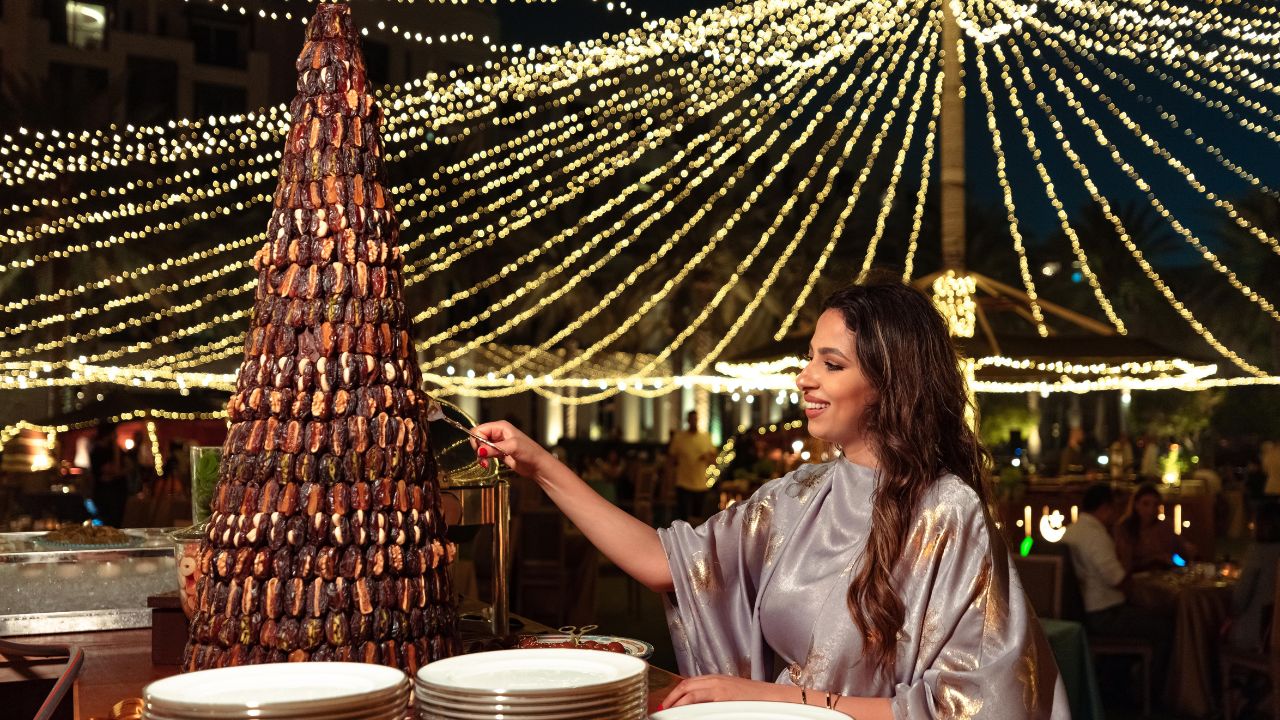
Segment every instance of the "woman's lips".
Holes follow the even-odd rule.
[[[804,407],[805,413],[808,418],[812,419],[818,416],[827,409],[831,405],[828,403],[808,400],[804,400]]]

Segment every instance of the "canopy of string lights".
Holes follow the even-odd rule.
[[[480,43],[492,59],[380,89],[384,146],[424,375],[441,393],[493,397],[529,392],[570,404],[596,402],[621,393],[653,398],[690,386],[728,391],[785,390],[794,361],[730,362],[741,349],[802,331],[816,294],[884,267],[927,286],[960,336],[1000,334],[979,294],[991,286],[1039,338],[1086,327],[1097,334],[1123,336],[1139,323],[1124,295],[1150,291],[1203,357],[1101,363],[984,353],[969,360],[979,392],[1212,387],[1279,382],[1274,362],[1238,343],[1242,327],[1277,327],[1276,286],[1253,272],[1280,257],[1277,181],[1280,9],[1272,3],[1102,0],[748,0],[659,20],[621,2],[607,6],[640,22],[627,31],[555,46],[521,47],[468,36],[443,37],[382,23],[360,30],[439,44]],[[23,129],[0,142],[0,389],[15,390],[107,383],[146,388],[230,388],[257,284],[251,257],[261,247],[290,116],[283,104],[244,114],[76,132]],[[966,243],[964,195],[985,186],[999,209],[1001,245]],[[1197,262],[1221,284],[1212,294],[1179,280]],[[1010,289],[969,271],[978,261],[1010,268]],[[1045,284],[1064,257],[1070,297],[1054,298]],[[1028,371],[1021,379],[982,380],[983,368]],[[1218,328],[1203,313],[1224,306],[1238,322]],[[965,114],[982,129],[964,146]],[[1157,257],[1147,240],[1155,231],[1167,247]],[[1086,227],[1077,205],[1096,220]]]

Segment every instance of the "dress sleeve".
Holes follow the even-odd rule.
[[[729,507],[696,528],[681,520],[658,532],[670,565],[674,588],[664,599],[678,665],[682,675],[724,674],[768,680],[773,665],[759,633],[754,613],[760,580],[773,531],[774,481],[765,486],[748,500]]]
[[[917,720],[940,718],[979,718],[1002,720],[1049,718],[1066,720],[1070,713],[1056,662],[1019,581],[1006,546],[973,493],[965,488],[927,509],[909,533],[905,557],[911,559],[900,572],[907,612],[898,652],[897,684],[892,703],[895,718]]]

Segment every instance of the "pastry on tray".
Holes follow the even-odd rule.
[[[42,542],[48,544],[82,547],[107,546],[127,546],[135,543],[137,539],[118,529],[107,526],[77,525],[70,525],[47,533],[38,539]]]

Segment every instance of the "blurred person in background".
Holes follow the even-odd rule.
[[[1258,510],[1254,525],[1254,539],[1245,552],[1239,580],[1233,588],[1232,615],[1227,627],[1226,640],[1231,647],[1247,652],[1262,652],[1266,646],[1266,630],[1275,596],[1277,562],[1280,562],[1280,503],[1272,501],[1262,505]]]
[[[716,458],[716,449],[707,433],[699,429],[697,411],[689,411],[686,416],[686,429],[674,433],[668,448],[668,455],[673,465],[675,485],[677,496],[677,510],[679,518],[691,521],[705,517],[705,507],[709,489],[706,473],[707,469]]]
[[[1280,495],[1280,443],[1273,441],[1266,441],[1261,444],[1259,459],[1261,471],[1266,476],[1264,495]]]
[[[1059,476],[1084,473],[1085,468],[1085,453],[1084,448],[1085,434],[1083,428],[1075,427],[1070,429],[1068,443],[1062,450],[1059,457]]]
[[[124,509],[128,494],[127,479],[124,471],[122,455],[115,441],[115,426],[105,423],[99,425],[90,452],[90,467],[93,477],[93,500],[98,512],[98,519],[105,525],[119,528],[123,521]]]
[[[1162,498],[1158,490],[1152,483],[1141,484],[1131,498],[1127,511],[1116,525],[1114,535],[1117,553],[1126,572],[1133,573],[1151,570],[1167,569],[1174,566],[1173,557],[1176,553],[1184,560],[1189,560],[1196,555],[1196,548],[1176,534],[1170,523],[1161,520],[1159,514]]]
[[[1162,444],[1150,433],[1146,433],[1139,442],[1142,452],[1139,468],[1139,476],[1144,480],[1159,480],[1162,474],[1160,463],[1160,458],[1162,454]]]
[[[1117,516],[1113,491],[1108,483],[1095,483],[1085,493],[1077,521],[1068,526],[1061,541],[1069,548],[1072,561],[1083,595],[1086,628],[1090,634],[1110,638],[1136,638],[1149,643],[1153,649],[1153,678],[1163,678],[1168,659],[1169,639],[1172,632],[1171,622],[1164,615],[1129,604],[1126,594],[1130,575],[1120,561],[1110,528]]]
[[[1133,446],[1127,434],[1121,433],[1111,444],[1108,449],[1108,464],[1112,480],[1123,480],[1129,472],[1133,470],[1134,460]]]

